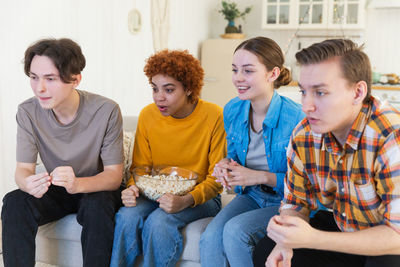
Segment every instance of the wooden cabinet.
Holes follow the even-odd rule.
[[[267,29],[362,29],[364,26],[364,18],[365,0],[263,0],[262,21],[262,28]]]

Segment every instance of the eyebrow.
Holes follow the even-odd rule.
[[[173,86],[177,86],[173,83],[165,83],[167,84],[163,84],[162,87]],[[153,82],[150,83],[155,86],[157,85]]]
[[[322,87],[324,87],[327,85],[324,83],[319,83],[321,84],[317,84],[310,87],[315,90],[316,89],[318,89]],[[305,89],[304,88],[299,82],[298,85],[301,89]]]
[[[59,75],[51,73],[50,74],[46,74],[42,76],[45,77],[50,77],[54,76],[58,77]],[[30,71],[29,74],[31,75],[40,76],[36,74],[35,73]]]
[[[246,64],[242,65],[242,67],[254,67],[254,65],[252,64]],[[234,67],[236,67],[236,65],[234,64],[231,65]]]

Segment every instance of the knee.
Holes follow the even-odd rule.
[[[224,227],[223,232],[223,238],[224,244],[230,244],[232,245],[233,243],[237,244],[237,242],[240,242],[247,239],[247,233],[244,231],[245,227],[241,222],[234,218],[233,218],[227,222]]]
[[[94,222],[105,221],[109,220],[110,221],[114,221],[114,217],[117,207],[113,201],[112,192],[96,192],[92,193],[86,194],[82,197],[78,212],[78,222],[80,218],[85,221],[89,220]]]
[[[30,195],[18,189],[13,191],[6,194],[3,199],[2,213],[2,217],[7,216],[14,213],[21,213],[22,210],[28,207],[26,200]]]
[[[200,239],[200,246],[203,247],[208,247],[210,244],[223,242],[222,241],[222,237],[224,225],[217,222],[214,218],[208,225],[203,233],[201,234]]]
[[[173,234],[173,232],[178,231],[178,227],[177,224],[172,221],[170,217],[172,215],[166,213],[160,209],[157,209],[151,213],[147,218],[144,223],[143,229],[143,233],[146,235],[153,236],[164,236],[169,234]]]
[[[134,225],[143,224],[144,219],[141,215],[137,213],[135,207],[121,207],[117,213],[116,212],[115,219],[116,227],[126,228],[130,228]]]

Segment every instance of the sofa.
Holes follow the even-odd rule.
[[[39,227],[36,239],[36,261],[64,267],[75,267],[82,266],[82,254],[80,237],[82,227],[76,222],[76,214],[71,214],[59,220]],[[199,244],[200,236],[213,217],[209,217],[195,221],[189,224],[183,229],[184,245],[182,256],[177,266],[188,267],[192,267],[201,266],[200,261]],[[134,132],[136,128],[137,121],[137,117],[133,116],[127,116],[123,118],[124,124],[124,167],[125,171],[124,176],[125,180],[128,176],[128,171],[133,148]],[[223,207],[235,196],[230,194],[221,194]],[[43,170],[43,166],[39,163],[37,167],[37,171]]]

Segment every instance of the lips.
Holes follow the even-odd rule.
[[[310,124],[316,124],[319,120],[315,118],[311,117],[307,117],[307,121],[308,120]]]
[[[166,112],[167,111],[167,107],[165,106],[156,106],[159,108],[160,112]]]
[[[51,97],[38,97],[40,101],[46,101],[51,99]]]
[[[237,86],[237,87],[239,94],[245,93],[249,88],[250,90],[250,87],[246,86]]]

